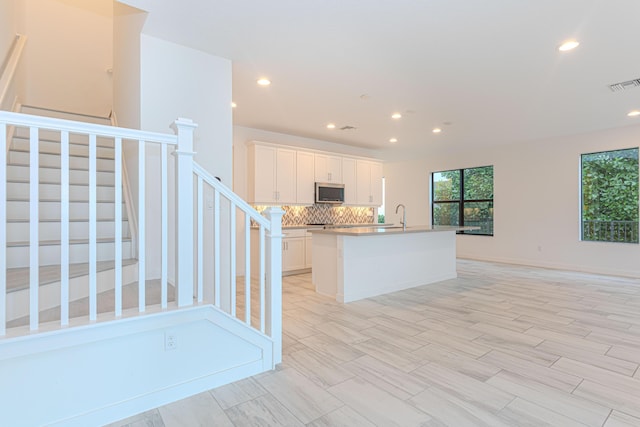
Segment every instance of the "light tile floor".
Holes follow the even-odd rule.
[[[116,423],[110,426],[444,426],[640,426],[640,280],[460,260],[456,279],[343,305],[314,293],[310,274],[286,277],[283,281],[284,331],[283,363],[275,370],[182,400]]]

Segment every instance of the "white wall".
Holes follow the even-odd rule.
[[[21,22],[23,18],[22,5],[16,0],[4,0],[0,2],[0,77],[4,74],[8,58],[12,51],[14,45],[16,34],[21,31]],[[0,100],[0,109],[5,110],[11,110],[16,97],[19,92],[22,81],[21,74],[25,67],[19,67],[9,87],[4,99]]]
[[[112,65],[113,0],[23,0],[25,11],[24,33],[29,36],[24,55],[27,85],[22,104],[51,108],[102,116],[108,116],[112,106],[112,83],[111,76],[107,71]]]
[[[169,126],[179,117],[189,118],[198,124],[194,141],[195,161],[215,176],[219,176],[225,184],[230,185],[232,174],[232,129],[231,106],[231,61],[150,36],[143,33],[140,38],[140,127],[144,130],[170,133]],[[150,147],[148,151],[147,164],[147,185],[148,191],[147,218],[149,230],[157,230],[159,226],[158,210],[160,205],[159,176],[159,151]],[[146,240],[148,255],[153,259],[159,255],[160,233],[149,232]],[[159,263],[149,263],[147,267],[147,277],[159,277],[160,267]],[[170,230],[169,258],[174,259],[175,249],[173,245],[174,232]],[[228,248],[228,236],[222,236],[222,249]],[[169,206],[173,207],[173,190],[170,186]],[[228,249],[222,256],[222,266],[229,257]],[[173,223],[173,209],[170,208],[169,224]],[[222,271],[223,281],[228,275],[228,268]],[[173,266],[170,264],[170,279],[174,276]],[[172,171],[173,158],[169,163]],[[207,239],[207,244],[211,243],[212,239]],[[207,277],[212,273],[209,269]]]
[[[392,222],[399,221],[391,207],[403,202],[407,207],[407,220],[409,225],[430,223],[429,187],[430,175],[433,171],[488,165],[494,165],[494,236],[457,236],[457,253],[459,257],[599,273],[640,277],[640,246],[635,244],[580,242],[579,169],[580,154],[598,151],[636,147],[640,144],[640,125],[620,129],[563,137],[442,156],[436,155],[423,159],[385,164],[387,214]]]

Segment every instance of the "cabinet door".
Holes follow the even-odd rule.
[[[356,177],[357,181],[356,192],[357,204],[361,206],[368,206],[372,204],[371,183],[371,166],[368,161],[360,160],[356,160]]]
[[[287,149],[277,149],[277,159],[276,163],[277,167],[276,174],[276,181],[277,203],[281,205],[292,204],[296,204],[296,151]]]
[[[314,176],[315,182],[329,182],[329,175],[328,156],[320,154],[314,154]]]
[[[283,252],[282,256],[283,266],[282,268],[283,272],[304,269],[305,267],[305,237],[296,237],[294,238],[285,238],[282,240],[283,244]]]
[[[296,170],[296,202],[299,204],[312,205],[314,202],[314,193],[315,189],[314,184],[314,155],[315,154],[301,151],[297,151]]]
[[[382,189],[383,167],[382,163],[376,162],[371,162],[371,185],[372,205],[377,207],[382,205],[383,202],[382,197]]]
[[[342,172],[342,158],[337,156],[328,156],[328,168],[329,182],[334,183],[343,183]]]
[[[357,200],[356,196],[357,192],[356,167],[356,160],[349,158],[342,158],[342,181],[345,186],[344,191],[345,198],[344,205],[357,205]]]
[[[257,204],[268,204],[276,202],[276,157],[277,149],[273,147],[255,145],[250,148],[250,161],[248,166],[253,173],[253,178],[249,184],[249,187],[254,189],[250,193],[249,197],[251,201]]]

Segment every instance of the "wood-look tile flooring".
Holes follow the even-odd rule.
[[[283,278],[284,362],[275,370],[209,391],[112,424],[116,426],[520,426],[640,426],[640,280],[460,260],[458,264],[459,278],[344,305],[314,293],[310,274]]]

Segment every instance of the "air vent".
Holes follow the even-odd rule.
[[[343,131],[352,130],[356,130],[357,128],[353,126],[347,125],[345,126],[344,126],[340,128],[339,129]]]
[[[634,88],[640,86],[640,78],[628,81],[613,84],[609,85],[609,88],[614,92],[622,91]]]

